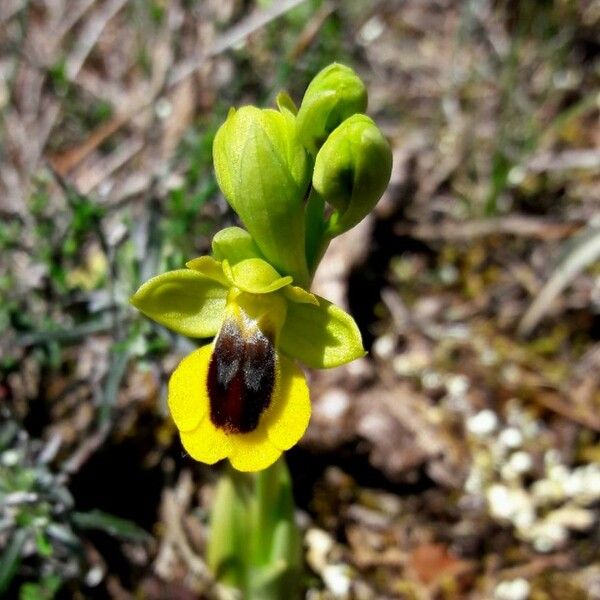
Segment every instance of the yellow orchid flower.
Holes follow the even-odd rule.
[[[213,341],[202,346],[183,359],[169,381],[168,405],[185,449],[192,458],[210,465],[226,457],[239,471],[259,471],[274,463],[282,453],[297,443],[307,428],[311,410],[309,392],[304,373],[296,361],[313,368],[335,367],[364,355],[360,333],[352,317],[335,305],[293,284],[292,276],[282,276],[264,259],[248,232],[234,226],[219,232],[213,240],[213,256],[202,256],[187,263],[187,268],[164,273],[145,282],[131,299],[133,305],[150,318],[184,335],[201,338],[214,337]]]

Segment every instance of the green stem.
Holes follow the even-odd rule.
[[[312,187],[306,204],[305,213],[306,240],[305,245],[306,259],[310,273],[313,274],[319,261],[317,257],[325,225],[324,220],[324,215],[325,203],[322,197]]]
[[[306,229],[306,256],[311,282],[315,274],[316,270],[326,251],[332,238],[327,232],[328,222],[325,218],[325,200],[318,194],[314,188],[311,188],[305,211]]]
[[[291,479],[283,456],[274,464],[257,474],[254,491],[254,510],[253,527],[251,535],[254,549],[246,593],[249,600],[291,600],[298,597],[299,588],[297,584],[300,572],[301,557],[299,532],[295,523],[294,510],[294,503],[291,485]]]
[[[294,505],[290,475],[284,460],[280,458],[277,462],[254,476],[230,470],[224,473],[218,484],[211,519],[211,534],[208,545],[208,564],[218,580],[241,589],[245,600],[293,600],[299,597],[299,581],[301,573],[301,538],[294,519]]]

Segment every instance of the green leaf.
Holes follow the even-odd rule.
[[[131,303],[146,316],[179,333],[192,337],[211,337],[216,334],[223,319],[226,304],[227,288],[195,271],[186,269],[167,272],[151,279],[143,284],[131,299]]]
[[[82,546],[81,541],[74,533],[69,525],[67,525],[56,523],[50,523],[46,529],[46,534],[51,538],[59,542],[60,544],[68,546],[74,551],[82,551]]]
[[[50,557],[53,553],[53,549],[52,545],[47,538],[41,531],[37,531],[35,535],[35,541],[38,552],[41,556],[46,557]]]
[[[23,584],[19,590],[19,600],[53,600],[62,584],[62,580],[60,576],[56,575],[50,575],[43,577],[39,583],[28,582]]]
[[[220,231],[213,237],[212,244],[212,248],[215,259],[221,261],[226,260],[232,265],[249,258],[263,258],[259,249],[249,233],[240,227],[229,227]]]
[[[338,366],[349,362],[365,355],[360,332],[353,318],[340,308],[317,295],[319,306],[308,304],[288,303],[287,317],[281,332],[279,343],[279,347],[283,353],[299,360],[309,367],[314,368],[329,368]]]
[[[78,527],[82,529],[92,529],[104,531],[112,536],[135,542],[146,542],[152,539],[149,533],[131,521],[117,517],[99,510],[94,510],[87,512],[74,512],[72,515],[73,523]]]
[[[232,266],[229,265],[228,261],[223,261],[223,269],[225,274],[231,283],[242,290],[249,293],[256,294],[264,294],[273,292],[278,290],[292,282],[292,276],[281,277],[277,272],[270,264],[263,260],[258,258],[250,258],[242,261]]]
[[[284,560],[278,559],[267,565],[250,569],[249,572],[249,583],[246,598],[249,600],[280,600],[284,598],[291,600],[299,598],[296,587],[298,587],[297,580],[294,580],[289,571],[288,566]]]
[[[8,541],[0,557],[0,597],[8,588],[11,582],[18,570],[21,562],[21,552],[28,537],[28,531],[25,529],[18,529],[12,537]]]

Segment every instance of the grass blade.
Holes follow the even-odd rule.
[[[568,244],[565,254],[552,275],[528,309],[520,322],[518,330],[521,335],[526,335],[530,333],[547,313],[552,303],[564,288],[568,286],[577,275],[587,267],[600,258],[600,226],[588,228]]]

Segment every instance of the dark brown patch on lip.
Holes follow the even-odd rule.
[[[207,383],[210,406],[210,418],[214,425],[232,433],[248,433],[256,429],[261,415],[269,405],[275,382],[275,351],[271,339],[257,328],[250,337],[244,337],[237,321],[231,318],[225,321],[216,340],[209,366]]]

